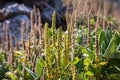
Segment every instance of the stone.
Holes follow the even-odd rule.
[[[18,39],[19,41],[21,38],[21,24],[23,20],[25,23],[25,27],[24,25],[25,29],[27,24],[29,28],[31,24],[30,23],[30,18],[28,16],[24,15],[18,15],[12,18],[8,19],[6,19],[6,20],[2,22],[2,27],[5,23],[6,25],[6,22],[9,22],[9,27],[8,25],[10,32],[11,37],[12,36],[16,36]]]
[[[13,17],[19,15],[25,15],[29,16],[30,12],[31,12],[32,8],[28,7],[23,4],[20,4],[12,2],[13,3],[9,3],[4,6],[0,11],[0,21],[4,20],[5,19]]]

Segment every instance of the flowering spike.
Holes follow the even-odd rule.
[[[56,12],[53,12],[52,19],[52,44],[55,45],[56,39],[55,31],[56,29]]]

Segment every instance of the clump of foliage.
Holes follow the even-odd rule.
[[[96,21],[100,21],[101,18],[98,15],[97,17],[98,19],[91,18],[89,19],[89,23],[80,23],[78,24],[77,35],[75,44],[75,48],[74,51],[76,56],[75,59],[76,63],[75,63],[77,67],[77,79],[88,80],[103,80],[101,79],[110,80],[119,80],[119,75],[118,77],[120,70],[119,72],[120,66],[118,60],[120,60],[119,54],[120,56],[119,49],[120,41],[120,36],[119,32],[113,30],[111,22],[106,24],[106,29],[103,28],[100,22],[99,23]]]

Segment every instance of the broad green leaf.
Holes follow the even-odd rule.
[[[116,31],[114,35],[116,38],[116,45],[120,45],[120,34],[117,32]]]
[[[101,46],[100,47],[100,52],[103,54],[105,51],[107,47],[104,41],[103,41]]]
[[[109,26],[108,26],[105,32],[105,35],[106,39],[105,40],[107,45],[109,45],[110,39],[111,41],[112,35],[113,35],[111,30]]]
[[[15,75],[11,72],[7,72],[6,75],[7,76],[9,77],[13,80],[19,80],[16,75]]]
[[[116,51],[115,47],[116,48],[115,38],[112,38],[112,39],[106,50],[104,54],[104,57],[110,59],[108,58],[112,58],[115,57],[111,55]]]
[[[44,60],[40,58],[37,62],[35,67],[35,71],[38,77],[41,77],[43,72],[43,69],[45,65],[45,61]]]
[[[104,54],[104,57],[109,59],[110,58],[114,58],[114,54],[116,51],[116,37],[114,36],[111,40]]]

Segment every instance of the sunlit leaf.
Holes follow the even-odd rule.
[[[17,57],[24,55],[23,54],[23,52],[19,51],[14,51],[15,54],[13,54]]]
[[[11,72],[7,72],[6,75],[7,76],[9,77],[13,80],[19,80],[16,75],[15,75]]]
[[[100,62],[100,65],[105,65],[109,62]]]
[[[73,64],[76,64],[81,60],[77,57],[76,56],[74,61]]]
[[[88,58],[84,59],[84,65],[86,65],[86,66],[91,64],[92,61]]]
[[[94,73],[90,72],[92,71],[87,71],[85,74],[89,76],[94,76]]]
[[[44,60],[40,58],[37,62],[35,67],[35,71],[38,77],[41,77],[43,72],[43,69],[45,65],[45,61]]]

